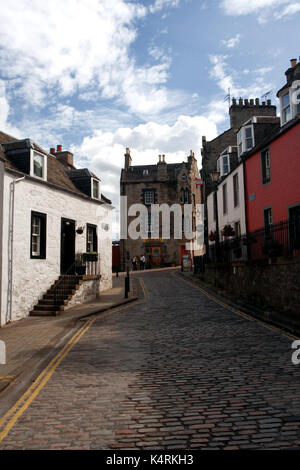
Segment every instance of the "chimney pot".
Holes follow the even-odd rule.
[[[239,98],[239,106],[243,106],[243,99],[241,98]]]
[[[267,105],[270,106],[271,106],[271,99],[267,100]]]
[[[165,164],[165,154],[163,154],[162,156],[162,160]]]
[[[254,106],[254,99],[250,99],[250,106]]]
[[[55,148],[51,147],[53,148],[50,148],[50,154],[55,154]]]
[[[291,59],[290,63],[291,61],[291,67],[294,68],[297,64],[297,59]]]
[[[57,145],[57,152],[62,152],[62,145]]]
[[[232,101],[232,105],[236,105],[236,98],[233,98]]]
[[[266,102],[264,100],[262,103],[262,106],[266,106]]]
[[[126,148],[126,154],[129,155],[130,155],[130,148]]]
[[[256,98],[255,101],[255,105],[258,106],[260,105],[260,101],[259,98]]]

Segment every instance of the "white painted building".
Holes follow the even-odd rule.
[[[0,132],[0,218],[0,313],[1,325],[28,316],[30,312],[60,275],[72,272],[76,255],[89,252],[98,253],[97,274],[99,288],[98,294],[112,287],[112,203],[101,194],[101,181],[87,169],[77,170],[73,165],[73,154],[52,149],[50,154],[46,152],[29,139],[19,141]]]
[[[214,200],[215,199],[214,192],[210,193],[207,199],[208,227],[208,234],[214,233],[216,230],[216,215],[218,215],[219,231],[219,237],[220,243],[226,239],[222,235],[222,230],[226,225],[230,225],[233,229],[236,237],[246,234],[246,217],[245,210],[244,187],[244,180],[243,163],[241,163],[227,174],[222,176],[217,187],[217,212],[216,210]],[[246,255],[246,247],[243,247],[243,255]],[[209,245],[212,246],[215,242],[209,240]]]

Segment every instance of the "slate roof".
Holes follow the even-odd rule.
[[[124,182],[136,182],[140,181],[147,182],[147,181],[151,182],[155,182],[160,180],[158,173],[158,165],[142,165],[138,166],[130,166],[129,171],[122,170],[121,181]],[[185,162],[180,163],[166,164],[167,170],[168,179],[172,181],[177,179],[178,174],[184,165],[188,172],[189,169],[189,163]],[[144,170],[148,170],[148,175],[144,175]]]
[[[80,196],[84,197],[86,200],[87,196],[75,186],[66,173],[66,167],[53,155],[49,153],[44,150],[34,142],[30,141],[34,149],[46,155],[47,155],[47,182],[59,187],[73,192]],[[0,131],[0,144],[2,144],[15,143],[17,148],[24,148],[24,140],[19,140],[11,136]],[[0,159],[3,161],[6,168],[20,172],[20,171],[7,157],[3,151],[0,145]],[[101,202],[105,202],[111,205],[111,201],[103,195],[101,194]],[[99,180],[99,178],[93,175],[93,176]]]

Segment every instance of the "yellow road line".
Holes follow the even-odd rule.
[[[298,337],[294,335],[285,332],[279,328],[268,324],[262,321],[244,313],[239,310],[234,308],[223,302],[207,292],[199,286],[195,285],[192,281],[182,278],[183,280],[194,288],[198,290],[214,302],[218,304],[224,308],[232,312],[241,316],[250,321],[254,321],[260,324],[271,331],[276,332],[292,340],[298,339]],[[172,275],[178,277],[178,274],[174,273]]]
[[[69,352],[91,326],[97,318],[94,318],[82,327],[79,330],[68,342],[62,349],[51,361],[47,367],[42,372],[37,379],[22,396],[16,403],[4,416],[0,421],[0,426],[3,426],[9,417],[9,416],[13,415],[8,422],[2,432],[0,432],[0,442],[3,440],[19,418],[29,406],[34,399],[47,383],[59,365]]]
[[[150,300],[150,296],[147,288],[146,287],[145,283],[144,283],[143,279],[139,278],[140,284],[142,288],[144,294],[145,300],[149,301]]]
[[[0,376],[0,381],[12,380],[15,379],[15,376]]]

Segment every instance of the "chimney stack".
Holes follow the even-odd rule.
[[[132,159],[130,153],[130,148],[126,148],[126,153],[124,154],[125,160],[125,170],[127,171],[131,165],[132,163]]]
[[[57,145],[57,151],[55,154],[55,149],[50,149],[50,153],[52,153],[51,150],[54,150],[53,154],[56,156],[57,160],[58,160],[65,166],[69,168],[69,169],[74,168],[73,158],[73,154],[71,152],[67,151],[62,151],[62,145]]]
[[[291,61],[291,68],[294,68],[297,64],[297,59],[291,59],[290,63]]]

